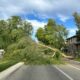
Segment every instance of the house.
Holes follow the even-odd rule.
[[[67,45],[67,49],[68,53],[72,55],[72,54],[76,54],[77,51],[80,51],[80,42],[78,41],[77,40],[77,36],[75,36],[77,35],[73,36],[69,38],[68,37],[66,41]]]

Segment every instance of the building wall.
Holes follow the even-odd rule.
[[[80,45],[79,46],[78,44],[77,49],[80,50]]]
[[[68,52],[70,55],[74,55],[77,50],[77,46],[75,44],[77,41],[76,37],[72,37],[74,38],[69,38],[67,41],[67,46]]]
[[[68,45],[68,52],[70,55],[74,55],[77,50],[77,48],[75,44],[72,44]]]
[[[75,38],[71,38],[67,40],[67,43],[68,45],[76,43],[77,41],[76,36]]]

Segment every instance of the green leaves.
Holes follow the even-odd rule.
[[[80,31],[80,16],[76,11],[73,15],[77,26]]]
[[[23,30],[24,30],[26,35],[29,36],[31,36],[33,28],[31,24],[32,23],[29,23],[25,21],[23,23]]]
[[[38,39],[40,41],[46,44],[54,47],[60,49],[63,45],[64,47],[64,41],[66,38],[68,34],[68,30],[67,32],[66,27],[65,29],[63,25],[58,25],[53,19],[49,19],[47,25],[44,26],[44,28],[39,28],[37,31],[36,36]]]
[[[75,15],[73,15],[77,26],[78,30],[76,31],[77,41],[80,42],[80,13],[79,15],[76,11],[74,14]]]
[[[0,41],[1,45],[0,43],[0,48],[2,48],[6,50],[8,46],[16,42],[21,38],[25,36],[30,36],[32,33],[32,29],[33,31],[32,25],[26,21],[21,19],[21,17],[17,16],[13,16],[7,20],[0,20]]]
[[[19,25],[21,25],[22,21],[21,17],[17,16],[12,16],[12,17],[8,19],[8,24],[11,29],[16,28],[14,29],[18,28]]]
[[[36,36],[38,39],[39,40],[43,42],[44,42],[45,38],[45,33],[43,28],[39,28],[36,34]]]

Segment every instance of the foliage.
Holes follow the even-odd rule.
[[[75,53],[75,58],[80,58],[80,50],[77,50]]]
[[[43,47],[42,49],[40,48],[39,47],[36,42],[34,42],[31,38],[31,33],[33,32],[32,29],[33,29],[31,24],[27,22],[26,21],[21,19],[21,17],[17,16],[13,16],[7,20],[0,20],[0,48],[5,49],[5,53],[6,52],[3,59],[4,61],[1,62],[7,61],[9,61],[1,64],[0,65],[1,70],[5,69],[12,65],[16,63],[16,62],[25,61],[26,64],[52,64],[53,62],[53,60],[49,57],[48,57],[44,54],[42,54],[42,51]],[[40,38],[38,39],[46,44],[51,44],[49,45],[53,44],[52,45],[55,43],[55,39],[56,36],[53,35],[58,34],[62,34],[58,37],[65,35],[61,32],[58,33],[57,29],[56,27],[58,26],[55,27],[56,24],[55,23],[53,20],[50,20],[48,24],[46,25],[44,29],[41,28],[39,29],[37,34],[35,35]],[[64,28],[63,27],[59,29],[61,30],[62,32]],[[48,53],[51,52],[53,51],[47,50]],[[44,49],[43,52],[44,53],[45,53]],[[55,46],[57,46],[56,43]],[[56,40],[57,39],[59,38],[56,38]],[[54,29],[55,28],[55,31]],[[61,38],[62,40],[62,37]]]
[[[23,23],[25,23],[23,25],[24,27],[23,28],[25,32],[26,35],[31,35],[33,31],[32,32],[33,28],[32,26],[28,21],[27,24],[25,20]],[[26,28],[26,26],[27,26],[27,27]]]
[[[18,43],[10,45],[7,49],[8,50],[5,56],[7,57],[7,59],[19,61],[24,61],[28,64],[50,64],[51,63],[49,59],[43,57],[43,56],[39,48],[37,47],[39,46],[28,37],[23,37],[22,39],[18,41]],[[13,56],[14,56],[14,57],[13,58]]]
[[[49,20],[47,24],[47,25],[44,26],[44,28],[40,28],[37,30],[36,37],[37,37],[39,41],[43,42],[43,43],[51,46],[56,48],[60,49],[64,46],[66,37],[67,37],[68,33],[68,32],[64,26],[62,25],[58,25],[54,20],[50,19]]]
[[[17,40],[24,36],[30,36],[32,32],[32,25],[26,21],[22,20],[21,17],[17,16],[13,16],[7,20],[0,20],[0,44],[1,42],[0,48],[6,49],[8,46],[9,45],[13,43],[17,42]]]
[[[11,60],[7,61],[0,61],[0,72],[4,70],[13,65],[18,62],[16,61]]]
[[[53,51],[50,49],[45,49],[44,52],[47,56],[48,55],[53,54]]]
[[[57,60],[60,60],[61,59],[61,55],[60,52],[57,51],[55,54],[54,58]]]
[[[74,16],[75,21],[78,29],[78,31],[76,31],[77,41],[80,41],[80,16],[76,11],[73,16]]]
[[[39,28],[37,31],[36,38],[37,36],[38,40],[43,41],[41,42],[45,42],[45,36],[44,29],[43,28]]]
[[[73,15],[77,26],[80,31],[80,16],[76,11]]]
[[[80,58],[76,58],[75,60],[80,62]]]

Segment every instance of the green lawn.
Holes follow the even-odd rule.
[[[74,60],[79,61],[80,61],[80,58],[78,58]]]
[[[17,63],[16,61],[10,61],[6,60],[8,61],[3,60],[3,62],[1,59],[0,64],[0,72],[4,70],[13,65]]]

